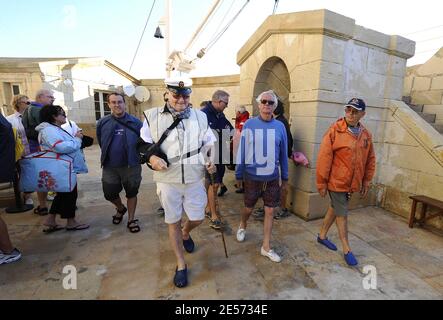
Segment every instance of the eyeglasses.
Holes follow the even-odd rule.
[[[46,95],[46,97],[51,99],[55,100],[55,97],[54,96]]]
[[[186,100],[190,98],[190,95],[188,95],[176,94],[172,93],[173,98],[177,100],[179,100],[181,96],[184,100]]]
[[[275,101],[263,99],[263,100],[260,101],[261,104],[266,105],[273,106],[275,103]]]
[[[61,112],[57,114],[57,116],[61,116],[66,117],[66,113],[65,112]]]
[[[346,107],[345,110],[345,112],[349,114],[356,115],[360,114],[361,111],[358,110],[351,107]]]
[[[229,103],[223,100],[219,100],[219,102],[223,102],[227,107]]]
[[[27,105],[29,105],[32,104],[28,101],[21,101],[19,102]]]

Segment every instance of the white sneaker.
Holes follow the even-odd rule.
[[[241,228],[239,228],[237,232],[237,241],[239,242],[243,242],[245,240],[246,230]]]
[[[34,205],[33,199],[31,198],[27,198],[29,199],[25,199],[25,204],[28,205]]]
[[[271,249],[269,252],[268,250],[268,252],[263,249],[263,247],[261,247],[261,255],[269,258],[271,261],[279,263],[280,261],[281,263],[281,257]]]
[[[17,249],[14,249],[12,253],[10,254],[0,253],[0,265],[2,264],[6,264],[14,262],[20,259],[22,255],[21,256],[21,252]]]

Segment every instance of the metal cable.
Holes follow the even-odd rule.
[[[156,0],[154,0],[150,11],[146,22],[141,36],[136,50],[131,64],[129,69],[129,73],[131,72],[133,65],[137,55],[143,38],[148,24],[153,10],[156,2]]]
[[[207,46],[206,48],[206,52],[215,45],[215,44],[224,34],[235,21],[250,1],[251,0],[246,0],[245,4],[243,6],[236,15],[232,18],[221,32],[213,38]]]

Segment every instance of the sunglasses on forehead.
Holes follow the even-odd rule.
[[[275,103],[275,101],[271,100],[262,99],[260,102],[261,104],[266,105],[273,106]]]

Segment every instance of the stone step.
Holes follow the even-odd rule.
[[[412,97],[410,96],[404,96],[401,98],[403,99],[401,100],[407,104],[411,104],[412,100]]]
[[[414,110],[414,111],[418,113],[423,112],[424,105],[420,105],[408,104],[410,108]]]
[[[432,125],[439,133],[443,134],[443,124],[432,124]]]
[[[417,114],[421,116],[424,120],[431,124],[435,123],[436,118],[436,114],[430,114],[421,112],[417,112]]]

